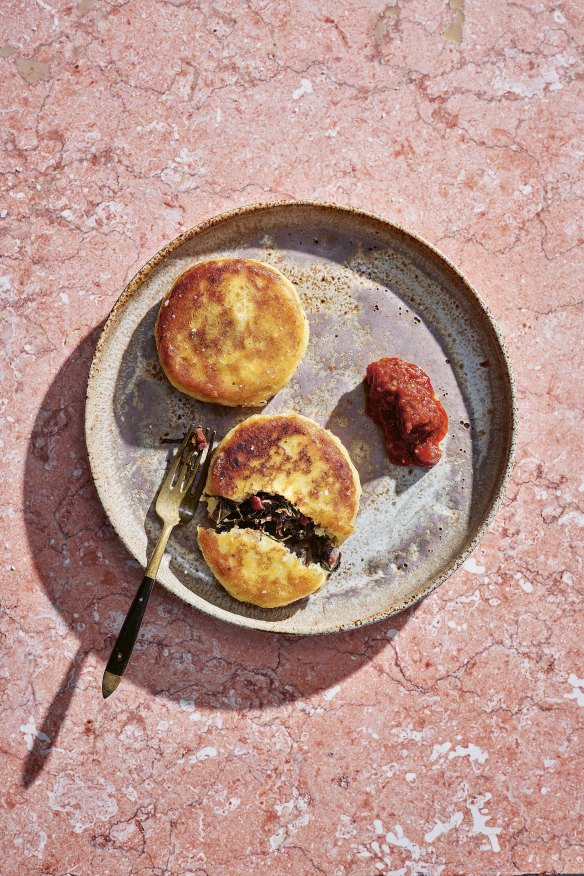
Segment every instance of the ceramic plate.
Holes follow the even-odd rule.
[[[165,378],[158,363],[153,333],[159,302],[175,278],[193,263],[213,257],[232,256],[256,258],[275,266],[296,284],[311,326],[308,351],[291,382],[263,408],[264,413],[295,411],[313,418],[342,439],[360,473],[363,493],[355,534],[344,544],[342,565],[319,593],[287,608],[264,610],[235,601],[214,579],[202,559],[196,540],[196,523],[206,522],[206,507],[201,507],[194,522],[174,532],[159,575],[160,583],[194,607],[240,626],[297,634],[313,634],[353,628],[398,612],[422,598],[451,574],[475,546],[495,513],[511,466],[516,419],[513,384],[505,348],[487,308],[465,278],[435,248],[399,227],[363,212],[327,204],[296,202],[252,206],[224,214],[182,234],[153,257],[130,283],[113,308],[96,349],[88,384],[86,432],[92,472],[107,515],[129,551],[143,565],[160,528],[152,505],[173,447],[162,440],[179,436],[190,421],[214,427],[220,436],[257,409],[230,409],[198,402],[176,391]],[[440,463],[430,470],[390,466],[378,427],[365,417],[363,378],[367,364],[383,356],[400,356],[427,371],[451,423]]]

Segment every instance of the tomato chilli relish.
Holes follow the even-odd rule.
[[[448,417],[442,405],[435,396],[430,379],[426,373],[416,365],[397,358],[383,358],[367,366],[366,380],[367,396],[366,413],[381,426],[389,458],[395,465],[433,467],[441,458],[440,442],[446,435],[448,427]]]

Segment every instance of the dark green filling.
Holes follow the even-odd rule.
[[[336,570],[340,563],[341,555],[330,538],[315,532],[315,522],[302,514],[299,509],[283,497],[259,491],[257,494],[239,503],[223,497],[217,498],[217,504],[211,515],[216,525],[216,532],[225,532],[235,527],[260,530],[275,540],[282,542],[307,565],[311,563],[319,563],[328,573]]]

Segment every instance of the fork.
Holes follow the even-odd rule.
[[[169,538],[174,528],[191,520],[199,503],[206,479],[212,455],[212,448],[216,433],[211,429],[204,429],[190,425],[176,453],[158,494],[155,507],[156,512],[163,522],[163,527],[146,569],[144,577],[121,628],[105,670],[102,682],[102,692],[104,699],[110,696],[118,687],[131,655]],[[207,450],[202,468],[200,463]],[[204,445],[201,439],[204,435]]]

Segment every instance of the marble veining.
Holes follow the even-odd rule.
[[[498,0],[400,0],[396,2],[192,2],[188,0],[39,0],[25,4],[10,0],[3,7],[1,44],[0,391],[2,498],[1,727],[2,862],[16,876],[283,874],[441,876],[584,872],[582,805],[584,666],[582,650],[582,542],[584,475],[581,384],[573,376],[581,366],[583,7],[575,0],[512,5]],[[300,639],[237,629],[197,613],[162,590],[155,592],[128,677],[106,704],[99,693],[104,662],[141,574],[105,520],[89,474],[82,427],[86,377],[100,326],[127,281],[164,242],[206,217],[241,204],[284,198],[309,198],[353,204],[407,226],[443,250],[482,294],[506,337],[518,385],[520,428],[516,466],[505,501],[483,542],[452,578],[409,613],[352,633]]]

